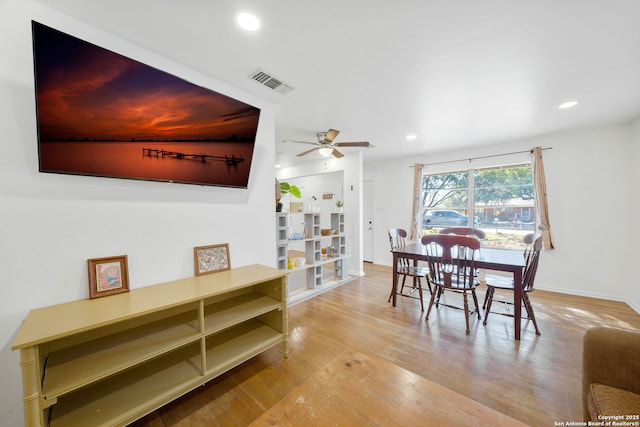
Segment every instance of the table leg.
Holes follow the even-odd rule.
[[[523,293],[522,280],[522,270],[518,270],[514,272],[514,291],[513,295],[514,317],[514,338],[519,341],[521,337],[521,319],[522,297]]]
[[[396,304],[397,290],[398,282],[398,278],[397,269],[399,258],[398,254],[394,252],[393,255],[393,265],[392,263],[393,268],[392,295],[392,304],[395,308]]]

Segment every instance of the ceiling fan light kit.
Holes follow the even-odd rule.
[[[327,157],[331,155],[333,153],[334,149],[331,147],[322,147],[318,149],[318,151],[322,156]]]
[[[340,158],[344,156],[336,147],[371,147],[370,143],[365,141],[353,142],[334,142],[334,140],[339,133],[339,131],[334,129],[330,129],[326,132],[319,132],[316,134],[317,138],[317,142],[289,140],[284,140],[285,143],[292,142],[314,145],[315,147],[296,155],[299,157],[304,156],[312,152],[317,151],[323,156],[326,157],[332,155],[337,158]]]

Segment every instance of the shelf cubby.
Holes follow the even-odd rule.
[[[209,305],[205,305],[204,328],[204,333],[208,335],[227,328],[270,311],[282,309],[282,302],[256,292],[250,292],[234,297],[230,299],[217,302]]]
[[[51,408],[50,427],[72,427],[126,425],[191,390],[198,386],[201,370],[200,343],[198,342],[143,365],[60,398],[58,403]]]
[[[197,312],[195,311],[172,317],[79,344],[48,354],[42,388],[43,398],[47,404],[54,404],[58,396],[73,391],[98,380],[105,378],[124,369],[146,361],[184,345],[199,339],[199,329],[197,325]]]
[[[280,332],[257,320],[252,319],[216,334],[207,337],[206,342],[206,374],[212,376],[216,376],[238,365],[278,343],[282,337]]]

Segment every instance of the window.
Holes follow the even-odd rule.
[[[529,163],[502,167],[466,170],[423,176],[421,224],[423,234],[436,233],[444,227],[459,226],[471,226],[483,229],[487,236],[482,245],[494,247],[522,249],[522,236],[535,230],[535,203],[532,167]]]

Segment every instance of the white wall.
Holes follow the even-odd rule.
[[[176,63],[90,27],[29,0],[3,0],[0,4],[0,26],[2,30],[0,48],[0,185],[0,268],[2,280],[0,287],[0,413],[3,425],[23,425],[19,353],[11,351],[11,346],[21,322],[30,309],[88,297],[86,259],[123,254],[128,254],[131,289],[193,275],[193,246],[229,242],[232,267],[258,263],[274,266],[275,231],[273,217],[274,107]],[[248,190],[102,178],[43,174],[38,172],[31,36],[32,19],[143,62],[192,82],[247,102],[262,109]]]
[[[374,242],[374,263],[390,265],[391,261],[388,244],[387,229],[395,227],[409,228],[411,217],[411,201],[413,170],[410,166],[417,162],[428,163],[519,151],[539,146],[553,148],[543,152],[546,174],[551,225],[556,249],[543,252],[537,280],[537,287],[561,292],[626,301],[639,312],[640,302],[637,283],[628,282],[624,261],[630,252],[628,228],[637,220],[638,194],[631,182],[632,161],[640,159],[640,124],[636,122],[633,145],[631,139],[631,126],[623,125],[557,133],[529,140],[483,148],[386,161],[382,163],[365,164],[364,178],[374,180],[374,222],[376,226]],[[463,168],[470,166],[467,161],[454,164]],[[640,175],[636,171],[634,175],[636,185]],[[504,158],[495,158],[495,162],[503,162]]]
[[[347,240],[347,252],[352,255],[348,265],[350,275],[364,275],[362,256],[363,205],[362,200],[363,164],[361,151],[346,155],[340,159],[334,158],[325,158],[295,166],[284,168],[277,170],[276,175],[280,180],[287,180],[298,177],[317,176],[321,174],[339,171],[343,171],[344,182],[341,193],[344,199],[344,210],[346,217],[345,232],[350,236]],[[303,193],[302,200],[306,202],[306,197]]]

